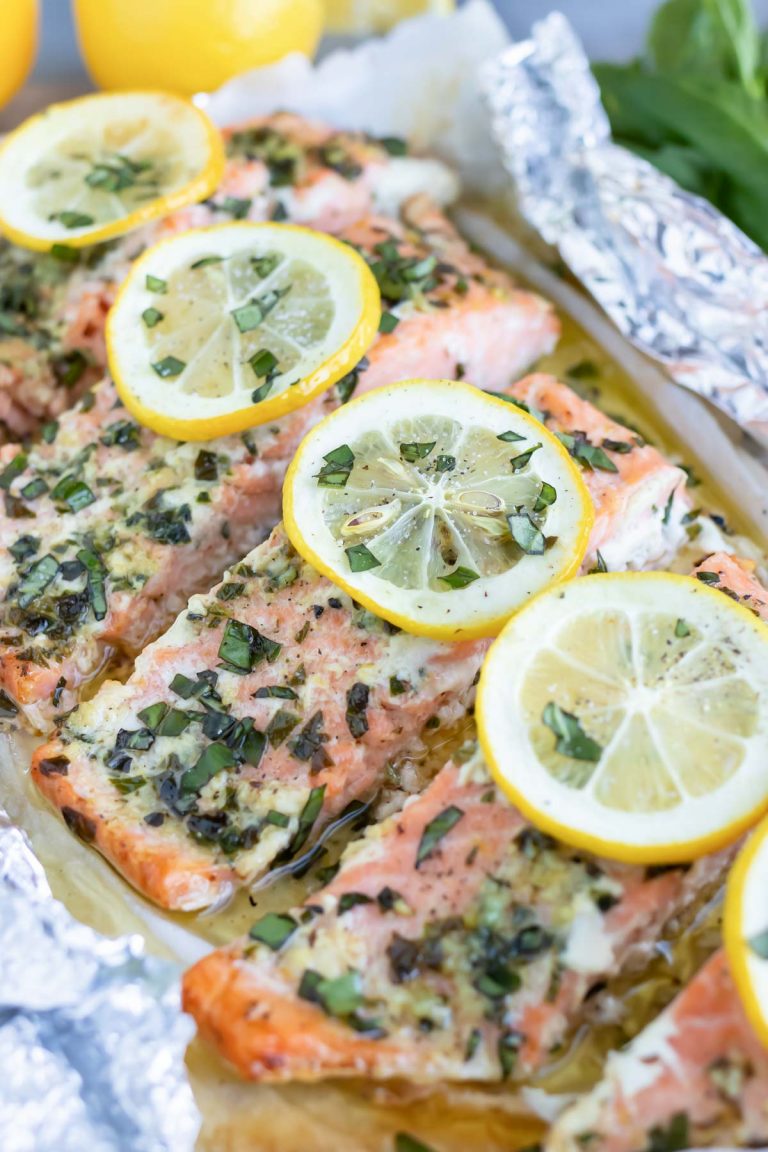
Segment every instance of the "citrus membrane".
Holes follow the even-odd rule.
[[[18,245],[44,251],[59,243],[75,248],[104,241],[210,195],[221,179],[225,161],[222,137],[204,113],[188,100],[164,92],[128,92],[92,95],[50,107],[13,131],[0,147],[0,230]]]
[[[182,233],[149,249],[133,266],[108,317],[106,330],[109,367],[123,402],[139,421],[160,433],[180,439],[209,439],[273,420],[305,404],[354,368],[376,335],[380,315],[379,292],[366,262],[347,244],[308,229],[281,224],[233,223]]]
[[[477,700],[478,732],[491,770],[505,792],[533,823],[569,844],[621,860],[662,864],[695,858],[735,839],[768,805],[768,627],[743,606],[693,578],[665,573],[594,574],[544,592],[513,618],[491,648],[482,671]]]
[[[583,559],[593,519],[592,503],[576,466],[554,436],[520,408],[470,386],[450,381],[413,380],[376,389],[340,408],[309,433],[300,446],[287,475],[284,491],[284,525],[296,549],[314,566],[377,614],[410,632],[440,638],[465,638],[495,634],[509,615],[536,591],[577,571]]]

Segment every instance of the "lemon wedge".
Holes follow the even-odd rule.
[[[0,146],[0,230],[20,246],[43,251],[58,243],[77,248],[107,240],[209,195],[221,180],[225,161],[221,136],[206,115],[185,99],[163,92],[127,92],[115,94],[96,94],[53,106],[23,123]]]
[[[107,318],[106,333],[109,368],[124,404],[139,421],[159,433],[183,440],[200,440],[232,433],[282,417],[327,389],[356,365],[376,335],[380,316],[379,290],[367,264],[351,247],[324,234],[289,225],[235,223],[180,233],[148,250],[132,267]]]
[[[619,860],[658,864],[689,860],[734,840],[768,805],[768,627],[747,609],[693,578],[663,572],[591,575],[541,594],[511,621],[488,653],[478,688],[477,715],[481,744],[497,782],[531,822],[567,843]]]
[[[764,820],[753,833],[738,857],[729,876],[726,895],[724,919],[724,938],[730,969],[747,1015],[755,1031],[764,1045],[768,1046],[768,904],[766,900],[766,887],[768,883],[768,820]]]
[[[338,409],[305,437],[288,471],[283,504],[285,526],[293,545],[311,564],[376,614],[412,633],[443,639],[459,639],[496,634],[508,616],[536,591],[579,570],[593,520],[592,503],[576,466],[557,440],[538,422],[513,405],[468,385],[444,380],[413,380],[376,389]]]

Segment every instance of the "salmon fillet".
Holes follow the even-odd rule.
[[[643,1152],[647,1148],[681,1148],[718,1145],[756,1147],[768,1141],[768,1053],[750,1028],[733,983],[723,951],[712,957],[666,1010],[664,1011],[621,1052],[610,1053],[601,1083],[560,1117],[545,1145],[547,1152],[574,1152],[587,1146],[593,1152]]]
[[[472,254],[445,221],[441,221],[441,247],[436,251],[420,221],[434,222],[436,210],[422,198],[408,204],[404,225],[375,218],[355,227],[352,239],[375,265],[399,321],[392,332],[378,336],[365,361],[326,396],[272,424],[203,444],[177,444],[127,420],[111,382],[102,383],[28,451],[9,444],[0,449],[5,515],[0,514],[0,686],[6,695],[5,712],[21,709],[29,726],[45,731],[55,714],[73,708],[81,687],[102,670],[115,650],[132,657],[171,622],[192,593],[209,589],[223,571],[261,541],[279,517],[282,479],[298,444],[309,427],[351,394],[412,374],[452,377],[466,370],[473,380],[492,388],[507,387],[519,370],[554,345],[559,327],[551,308],[542,299],[519,289]],[[406,279],[404,274],[420,262],[424,274]],[[444,248],[450,239],[450,263]]]
[[[365,612],[360,619],[383,631],[377,659],[372,659],[369,639],[357,623],[359,610],[329,582],[292,554],[280,528],[266,545],[258,548],[228,574],[222,588],[192,603],[166,636],[144,651],[126,685],[108,684],[68,719],[59,736],[36,754],[33,778],[75,828],[110,858],[134,884],[164,906],[190,908],[212,903],[235,884],[247,884],[266,871],[291,842],[296,828],[265,828],[266,814],[275,805],[298,819],[314,788],[327,783],[319,829],[353,801],[367,800],[380,788],[386,760],[410,747],[425,721],[438,709],[465,705],[488,642],[459,646],[435,644],[397,633]],[[182,708],[172,682],[179,671],[193,683],[199,672],[213,678],[236,719],[267,733],[274,711],[286,711],[321,744],[317,755],[334,760],[326,775],[313,782],[312,759],[297,765],[291,742],[267,749],[256,765],[230,765],[232,776],[220,775],[198,800],[190,793],[181,809],[166,776],[172,745],[149,732],[139,736],[141,715],[148,708]],[[250,676],[235,675],[219,657],[228,616],[280,645],[275,668],[260,661]],[[184,728],[183,763],[191,764],[206,754],[210,735],[200,727],[200,714]],[[263,574],[271,568],[281,572],[287,567],[292,580],[270,591]],[[373,700],[381,701],[377,716],[380,755],[371,749]],[[365,703],[366,732],[347,711],[356,700]],[[413,697],[399,685],[420,685],[419,669],[430,671],[424,686]],[[227,812],[228,781],[237,788],[237,809]],[[298,664],[307,684],[290,685]],[[147,744],[122,756],[126,741]],[[145,817],[162,821],[155,830],[146,828]],[[275,687],[272,697],[252,693]],[[297,696],[302,706],[280,704]],[[623,483],[619,472],[610,474],[615,485]],[[365,771],[357,762],[364,753]],[[128,768],[114,768],[128,759]],[[334,601],[333,613],[323,610]]]
[[[701,580],[720,590],[748,608],[764,620],[768,620],[768,592],[760,582],[755,574],[755,566],[753,562],[727,553],[717,552],[700,561],[693,573]]]
[[[662,873],[591,858],[566,848],[533,829],[494,787],[476,754],[465,765],[447,764],[425,791],[346,850],[336,877],[290,913],[257,919],[248,938],[212,952],[184,975],[182,1000],[203,1034],[244,1077],[272,1081],[350,1075],[415,1081],[524,1079],[548,1060],[576,1023],[590,989],[621,969],[634,943],[652,938],[672,915],[721,872],[724,856]]]
[[[409,154],[405,141],[377,139],[358,133],[341,132],[284,112],[225,131],[228,161],[221,186],[210,200],[184,209],[113,242],[79,252],[57,245],[52,256],[30,253],[0,239],[0,431],[3,440],[20,438],[34,432],[44,420],[59,416],[91,384],[100,378],[105,369],[104,322],[117,288],[134,260],[146,247],[175,232],[236,219],[286,219],[335,234],[374,212],[397,216],[403,202],[417,193],[426,193],[443,205],[457,196],[457,180],[442,163]]]
[[[718,884],[734,852],[732,848],[683,868],[649,869],[595,858],[562,845],[531,827],[491,782],[479,755],[470,751],[465,764],[448,763],[424,792],[347,848],[335,877],[296,909],[256,920],[247,938],[213,952],[189,969],[183,980],[183,1001],[202,1033],[245,1077],[267,1081],[314,1080],[330,1076],[405,1077],[412,1081],[526,1079],[556,1052],[579,1021],[591,991],[625,967],[636,943],[646,948],[678,912]],[[622,1107],[611,1080],[575,1109],[576,1123],[565,1128],[572,1140],[552,1145],[552,1152],[588,1147],[613,1152],[659,1146],[645,1141],[624,1142]],[[636,1056],[626,1058],[638,1076],[649,1076],[643,1057],[649,1047],[641,1042]],[[584,1143],[596,1116],[604,1144]],[[663,1023],[655,1035],[662,1053],[670,1035]],[[645,1119],[655,1114],[641,1097],[635,1113]],[[692,1062],[699,1050],[694,1040],[682,1037]],[[723,1009],[725,1019],[744,1023],[732,1005]],[[610,1057],[621,1068],[625,1056]],[[675,1087],[671,1070],[669,1104]]]

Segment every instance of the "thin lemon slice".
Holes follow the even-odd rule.
[[[109,367],[124,405],[143,423],[158,432],[178,439],[205,440],[271,421],[299,407],[335,383],[356,365],[376,335],[380,315],[379,290],[367,264],[351,247],[324,234],[289,225],[236,223],[182,233],[149,249],[133,266],[107,318],[106,333]]]
[[[553,581],[577,572],[586,548],[593,517],[592,504],[581,477],[559,442],[539,423],[512,404],[457,382],[413,380],[380,388],[345,405],[323,421],[302,442],[287,475],[284,491],[284,521],[293,545],[314,566],[373,612],[412,633],[451,640],[494,634],[526,599]]]
[[[479,733],[488,763],[502,788],[532,822],[567,843],[625,861],[667,863],[691,859],[735,839],[768,805],[768,627],[741,605],[692,578],[661,572],[590,575],[540,595],[513,619],[490,650],[480,680],[477,709]]]
[[[392,28],[400,21],[428,13],[443,15],[451,12],[455,7],[455,0],[325,0],[327,30],[335,33],[363,35],[382,32]]]
[[[208,196],[221,180],[225,161],[221,136],[206,115],[185,99],[163,92],[129,92],[93,95],[53,106],[28,120],[7,137],[0,150],[0,230],[19,246],[46,251],[56,243],[79,247],[104,241]]]
[[[729,965],[747,1015],[755,1031],[763,1043],[768,1047],[768,898],[768,820],[764,820],[754,832],[738,857],[728,879],[724,919],[724,936]]]

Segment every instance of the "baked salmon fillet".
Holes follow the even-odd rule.
[[[102,382],[29,449],[8,445],[0,450],[4,512],[0,517],[0,679],[6,715],[18,707],[31,727],[45,731],[56,714],[73,708],[81,687],[104,669],[115,650],[131,658],[172,621],[192,593],[209,589],[223,571],[261,541],[279,517],[282,478],[299,442],[310,426],[351,394],[409,375],[452,377],[465,373],[486,387],[503,388],[537,356],[553,348],[559,328],[552,309],[540,297],[518,290],[509,279],[472,254],[431,203],[419,197],[407,205],[404,225],[376,218],[357,225],[350,238],[366,253],[389,295],[384,298],[400,320],[392,332],[378,336],[365,361],[326,396],[274,423],[204,444],[180,444],[158,436],[127,418],[110,381]]]
[[[165,907],[193,908],[213,903],[234,886],[249,884],[296,847],[296,832],[320,804],[312,828],[315,835],[351,803],[369,800],[381,786],[388,759],[411,748],[426,720],[465,707],[488,642],[451,647],[397,633],[355,604],[293,553],[279,528],[267,543],[246,557],[209,596],[194,600],[166,635],[142,653],[126,685],[107,684],[68,719],[57,738],[37,753],[32,771],[39,787],[61,810],[72,827],[102,851],[139,888]],[[547,377],[513,387],[519,395],[544,394],[565,403],[570,390]],[[217,713],[224,705],[232,719],[224,727],[234,751],[217,739],[219,720],[205,720],[209,706]],[[614,515],[606,501],[598,510],[595,530],[601,540],[610,538],[601,518]],[[234,667],[225,652],[239,638],[243,667]],[[681,486],[686,476],[657,455],[657,468],[673,473]],[[247,729],[253,749],[246,759],[239,744]],[[624,483],[619,468],[608,473],[617,489]],[[177,691],[179,682],[190,699],[204,703],[190,706]],[[281,816],[283,826],[268,823],[272,808]],[[579,422],[598,417],[580,407]],[[651,509],[645,519],[655,533]],[[655,499],[656,485],[650,485],[649,501]]]
[[[0,432],[2,440],[23,438],[36,430],[41,422],[61,414],[105,370],[104,322],[117,289],[132,261],[148,246],[176,231],[239,219],[257,220],[284,219],[336,234],[370,214],[398,215],[401,205],[414,194],[426,193],[443,205],[453,200],[459,190],[455,176],[440,162],[409,154],[404,140],[378,139],[358,133],[341,132],[284,112],[225,131],[228,160],[220,189],[209,201],[182,210],[111,243],[78,252],[58,244],[50,256],[29,252],[0,239]]]
[[[592,1152],[643,1152],[648,1148],[685,1148],[699,1146],[758,1147],[768,1142],[768,1052],[751,1029],[729,971],[724,951],[713,956],[667,1008],[622,1051],[608,1055],[604,1076],[596,1087],[561,1116],[545,1145],[547,1152],[575,1152],[586,1147]]]
[[[465,764],[448,763],[422,794],[346,848],[336,877],[294,910],[257,919],[247,938],[211,953],[192,967],[183,977],[183,1002],[203,1034],[244,1077],[266,1081],[315,1080],[326,1077],[406,1078],[410,1082],[523,1080],[554,1056],[578,1021],[590,990],[622,968],[636,943],[654,938],[671,916],[718,879],[727,857],[720,855],[686,869],[651,870],[599,860],[561,846],[531,827],[494,787],[479,756],[473,753]]]
[[[735,848],[701,859],[689,867],[647,868],[604,860],[567,847],[534,829],[493,784],[479,754],[469,745],[460,763],[448,763],[422,793],[347,848],[334,878],[297,908],[257,919],[247,938],[208,954],[184,975],[183,1002],[205,1037],[247,1078],[269,1081],[312,1080],[329,1077],[407,1078],[410,1082],[524,1080],[556,1055],[581,1021],[590,993],[627,966],[638,944],[644,956],[664,927],[689,905],[716,891]],[[696,1089],[717,1060],[725,1084],[730,1084],[728,1053],[736,1045],[735,1071],[748,1066],[758,1042],[750,1036],[721,959],[714,960],[675,1004],[622,1054],[610,1056],[606,1081],[564,1117],[549,1152],[642,1152],[647,1148],[685,1148],[654,1142],[651,1130],[680,1108],[677,1055]],[[763,1090],[768,1086],[768,1053],[758,1062]],[[764,1111],[760,1136],[768,1136],[768,1112]],[[752,579],[755,595],[765,591]]]

